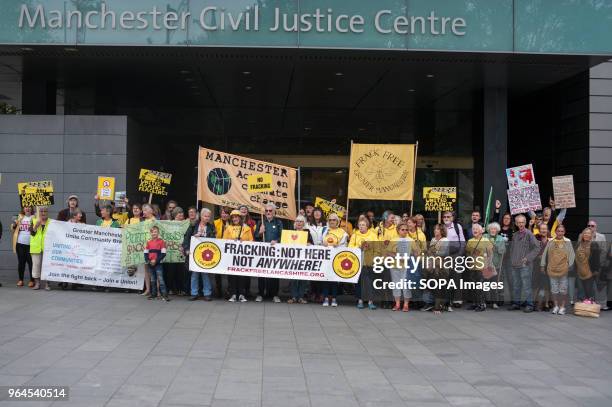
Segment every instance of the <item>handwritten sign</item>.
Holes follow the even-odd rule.
[[[521,188],[529,186],[532,186],[536,184],[535,177],[532,164],[528,164],[519,166],[506,169],[506,173],[509,187],[509,189]]]
[[[573,175],[566,175],[564,176],[557,176],[552,178],[553,190],[554,197],[556,208],[562,209],[565,208],[575,208],[576,206],[575,193],[574,188]]]
[[[52,181],[34,181],[30,182],[17,183],[17,186],[22,208],[23,207],[49,206],[54,204],[53,189]]]
[[[143,192],[159,195],[167,195],[168,193],[166,189],[171,181],[172,174],[151,170],[145,169],[141,169],[139,176],[139,184],[138,191]]]
[[[507,192],[508,194],[508,200],[512,216],[513,215],[530,211],[537,211],[542,209],[538,184],[533,185],[520,188],[509,189]]]
[[[455,205],[457,200],[457,194],[456,187],[423,187],[423,197],[425,201],[425,211],[436,212],[453,211]]]
[[[263,192],[269,192],[273,190],[272,182],[273,184],[272,174],[264,173],[266,174],[252,174],[247,177],[247,189],[249,193],[253,194]]]

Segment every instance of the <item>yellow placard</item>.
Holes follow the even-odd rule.
[[[139,176],[139,184],[138,191],[148,193],[159,195],[166,195],[169,193],[165,190],[171,181],[172,174],[151,170],[145,169],[141,169]]]
[[[302,245],[307,245],[308,239],[308,231],[301,231],[283,230],[281,234],[281,244]]]
[[[326,218],[331,214],[334,213],[341,219],[343,220],[346,208],[342,206],[332,202],[319,197],[316,197],[315,201],[314,206],[320,208],[323,212]]]
[[[18,192],[20,197],[21,206],[24,207],[49,206],[54,204],[53,189],[52,181],[34,181],[30,182],[17,183]]]
[[[115,178],[113,177],[99,176],[98,179],[97,194],[99,200],[113,200],[115,191]]]
[[[423,197],[425,201],[425,211],[436,212],[453,211],[457,198],[456,187],[423,187]]]
[[[297,170],[293,168],[246,157],[200,147],[198,158],[198,176],[197,199],[215,205],[227,206],[235,208],[241,205],[246,205],[249,211],[254,213],[263,214],[266,204],[272,204],[276,206],[276,217],[294,220],[297,215],[295,194],[297,175]],[[254,193],[249,193],[248,186],[248,177],[254,174],[266,174],[272,177],[272,189],[266,192]]]
[[[247,184],[248,192],[252,194],[263,192],[268,192],[273,191],[272,182],[273,182],[271,174],[252,174],[247,177]]]
[[[411,144],[352,144],[350,160],[348,199],[397,200],[412,200],[414,189],[415,145]]]

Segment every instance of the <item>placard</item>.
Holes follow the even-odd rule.
[[[268,192],[273,191],[272,182],[273,182],[271,174],[252,174],[247,177],[247,188],[248,192],[252,194],[264,192]]]
[[[456,187],[423,187],[423,196],[425,203],[425,211],[436,212],[453,211],[456,203],[457,197]]]
[[[320,197],[316,197],[315,201],[314,206],[320,208],[325,216],[326,219],[329,215],[333,213],[337,215],[340,219],[344,219],[346,208],[333,202],[324,199]]]
[[[120,265],[122,246],[122,229],[116,228],[109,228],[70,222],[52,221],[48,224],[45,237],[42,267],[42,280],[129,289],[142,289],[144,279],[144,272],[138,271],[133,276],[129,276],[126,269]]]
[[[138,191],[158,195],[169,195],[166,189],[171,182],[172,174],[151,170],[145,169],[141,169],[139,175],[139,184]]]
[[[330,281],[350,283],[357,283],[361,269],[361,250],[357,248],[315,246],[317,245],[303,246],[257,242],[191,237],[189,267],[192,272],[202,272],[253,277],[262,277],[319,281]]]
[[[115,194],[114,198],[115,204],[116,207],[121,208],[126,207],[125,199],[127,196],[126,191],[116,191]]]
[[[302,231],[288,230],[284,229],[281,233],[281,244],[298,245],[307,245],[308,241],[308,231]]]
[[[522,188],[528,186],[532,186],[536,184],[535,177],[532,164],[528,164],[519,166],[506,169],[506,172],[509,188],[510,189]]]
[[[22,208],[25,207],[50,206],[54,204],[53,187],[52,181],[34,181],[30,182],[17,183],[18,191]]]
[[[507,191],[508,195],[508,201],[512,215],[523,213],[530,211],[538,211],[542,209],[538,184],[533,185],[521,188],[510,189]]]
[[[576,206],[575,193],[574,188],[573,175],[566,175],[564,176],[558,176],[552,177],[553,190],[555,205],[555,207],[559,209],[568,208],[575,208]]]
[[[160,233],[160,238],[165,241],[167,250],[163,263],[181,263],[185,261],[185,258],[181,251],[183,240],[189,224],[189,220],[181,221],[156,220],[154,221],[142,221],[138,223],[129,225],[124,225],[123,230],[123,247],[121,259],[121,264],[125,267],[137,265],[145,263],[144,256],[144,249],[147,242],[150,238],[150,230],[153,225],[158,226]]]
[[[99,176],[98,179],[97,194],[99,200],[113,200],[114,196],[115,184],[115,178],[113,177]]]

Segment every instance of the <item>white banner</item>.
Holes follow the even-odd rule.
[[[302,246],[266,243],[192,237],[190,248],[189,267],[191,271],[242,276],[321,281],[332,281],[350,283],[357,283],[361,269],[361,250],[356,248],[339,247],[335,248],[320,246]]]
[[[144,279],[143,270],[139,269],[133,276],[128,276],[126,268],[121,267],[122,229],[114,228],[106,228],[90,225],[69,222],[53,221],[49,224],[45,237],[42,270],[42,279],[52,281],[121,288],[136,289],[142,289]]]

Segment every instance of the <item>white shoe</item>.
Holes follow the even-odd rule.
[[[453,312],[453,310],[452,306],[449,305],[447,309],[448,312]]]
[[[338,305],[336,299],[332,299],[331,306],[333,307],[337,307]]]
[[[328,307],[329,305],[329,299],[326,298],[326,300],[325,298],[322,304],[323,307]]]
[[[246,302],[248,301],[244,295],[240,295],[239,297],[239,301],[242,302]]]
[[[281,301],[279,297],[280,296],[274,296],[273,298],[273,302],[276,303],[281,303]]]
[[[553,314],[558,314],[560,309],[559,308],[558,306],[554,306],[554,307],[551,312]]]
[[[559,315],[564,315],[566,314],[566,310],[565,307],[561,307],[558,312]]]
[[[255,302],[261,302],[263,301],[263,297],[259,295],[258,295],[255,300]]]
[[[499,309],[499,305],[498,307],[497,303],[493,303],[492,308],[495,309]]]
[[[236,295],[232,295],[229,299],[228,301],[231,302],[236,302]]]

